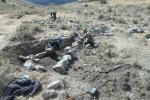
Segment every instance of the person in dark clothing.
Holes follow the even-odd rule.
[[[36,80],[35,82],[35,80],[31,80],[26,78],[16,78],[12,80],[7,86],[4,91],[4,100],[14,100],[12,99],[16,96],[32,96],[36,94],[37,92],[41,90],[41,86],[40,82]]]
[[[50,39],[52,40],[48,40],[47,43],[45,50],[47,52],[47,56],[49,56],[53,59],[58,61],[59,59],[58,58],[57,51],[61,50],[60,49],[61,41],[61,39]]]

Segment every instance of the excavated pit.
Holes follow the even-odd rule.
[[[23,43],[15,44],[16,45],[11,45],[7,46],[3,49],[1,54],[6,57],[10,60],[10,64],[16,65],[18,66],[22,66],[22,65],[24,62],[19,59],[19,55],[25,56],[34,55],[45,51],[46,43],[47,45],[47,40],[43,40],[39,41],[38,40],[36,41],[31,41]],[[39,59],[41,60],[37,63],[49,69],[50,71],[55,63],[56,65],[56,62],[59,61],[55,58],[57,58],[56,55],[50,54],[50,55],[45,57],[41,59]],[[63,51],[65,47],[69,46],[73,45],[71,44],[75,41],[74,37],[75,39],[75,35],[70,36],[69,38],[65,38],[63,43],[60,47],[60,49],[58,53],[59,56],[63,55]]]
[[[22,67],[22,66],[24,62],[25,61],[21,61],[19,58],[19,55],[27,56],[32,54],[34,55],[38,53],[44,52],[45,50],[46,44],[46,40],[41,40],[43,41],[34,41],[30,42],[22,43],[16,45],[12,45],[8,46],[3,49],[1,54],[6,57],[10,60],[10,64],[11,64]],[[55,65],[57,61],[51,58],[53,58],[53,55],[51,55],[46,57],[45,57],[41,59],[40,60],[37,64],[38,64],[45,67],[46,68],[50,70],[52,70],[53,65]]]
[[[19,59],[19,55],[27,56],[33,54],[35,54],[45,51],[46,41],[44,40],[40,41],[35,41],[23,43],[17,44],[15,45],[11,45],[6,47],[2,50],[4,56],[8,58],[9,59],[11,64],[18,65],[19,65],[23,62]]]

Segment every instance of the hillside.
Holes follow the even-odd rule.
[[[32,97],[25,96],[15,97],[15,100],[44,100],[42,96],[43,93],[49,84],[57,80],[65,80],[65,86],[61,89],[56,90],[58,95],[55,97],[47,100],[67,100],[66,92],[70,96],[77,96],[85,90],[89,88],[96,88],[99,93],[97,100],[149,100],[150,96],[150,61],[149,63],[150,57],[150,40],[150,0],[107,0],[106,4],[102,4],[99,0],[92,0],[89,2],[74,2],[61,5],[37,6],[16,1],[11,0],[11,1],[4,3],[0,2],[0,72],[0,98],[3,99],[5,87],[13,78],[29,75],[31,79],[36,79],[42,84],[42,90],[37,94]],[[83,47],[79,48],[73,45],[71,46],[75,51],[74,55],[76,59],[65,75],[57,72],[53,69],[54,65],[59,61],[53,59],[54,55],[42,58],[40,60],[37,64],[44,66],[49,71],[42,73],[44,72],[33,71],[26,69],[23,66],[24,62],[19,59],[19,55],[26,56],[43,52],[45,51],[46,41],[49,39],[64,35],[67,39],[72,34],[76,33],[82,36],[85,28],[94,38],[95,43],[97,47],[90,49]],[[91,95],[85,95],[75,99],[76,100],[94,100]],[[52,22],[51,12],[56,12],[57,16],[57,20]],[[57,52],[60,58],[65,54],[62,48]],[[74,40],[72,39],[65,44],[70,44]]]

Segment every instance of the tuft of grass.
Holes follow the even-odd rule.
[[[0,66],[7,64],[11,63],[10,62],[10,60],[6,57],[1,55],[0,58]]]
[[[103,4],[107,4],[107,0],[100,0],[100,3]]]
[[[38,33],[42,31],[42,29],[39,24],[31,23],[24,23],[17,28],[15,36],[10,40],[14,41],[18,41],[21,42],[30,41],[35,39],[34,36]]]
[[[149,11],[150,7],[150,3],[148,6],[147,4],[147,8]]]
[[[113,11],[113,10],[110,6],[107,11],[110,13],[114,12]]]
[[[134,64],[134,62],[137,63],[135,59],[134,61],[131,57],[131,55],[129,51],[125,50],[117,50],[117,48],[116,48],[112,45],[111,45],[106,42],[101,42],[99,48],[98,47],[97,52],[100,56],[105,57],[109,57],[107,58],[111,59],[112,63],[116,64],[125,63],[132,64],[130,65],[136,66],[136,64]],[[139,65],[138,63],[137,65]]]
[[[70,30],[71,27],[72,26],[64,22],[60,24],[60,29],[63,30]]]
[[[122,24],[126,24],[127,23],[125,19],[123,17],[119,17],[118,19],[117,17],[115,21],[118,23]]]
[[[100,46],[98,49],[98,51],[97,51],[99,55],[106,56],[110,58],[114,58],[118,56],[117,52],[114,46],[112,45],[110,45],[106,42],[102,42],[101,41]]]

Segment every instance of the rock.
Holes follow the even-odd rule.
[[[60,73],[61,74],[65,74],[67,69],[69,68],[70,64],[70,63],[72,59],[71,55],[66,55],[64,56],[63,56],[62,60],[61,60],[54,66],[53,67],[53,68],[55,71]]]
[[[133,33],[144,33],[144,30],[142,28],[138,27],[134,27],[130,30],[129,35],[131,35]]]
[[[44,68],[44,66],[39,65],[35,65],[36,70],[42,72],[47,72],[48,70],[49,69]]]
[[[86,43],[85,48],[90,49],[94,48],[90,45],[92,44],[87,44]]]
[[[149,40],[150,38],[150,34],[146,34],[145,37],[145,38]]]
[[[63,87],[64,87],[64,80],[59,80],[55,81],[48,85],[47,88],[49,90],[54,89],[57,90],[55,89],[59,89]]]
[[[110,33],[108,31],[109,29],[106,25],[102,24],[101,25],[97,25],[93,26],[89,29],[89,32],[94,36],[98,36],[102,34],[103,32],[103,34],[106,33]]]
[[[23,64],[25,65],[23,65],[26,69],[31,70],[34,68],[34,62],[32,60],[28,60]]]
[[[56,90],[52,89],[51,90],[47,90],[42,93],[42,96],[44,100],[48,100],[52,98],[56,98],[58,94],[57,94]]]
[[[65,91],[60,91],[58,95],[58,100],[66,100],[66,95]]]

